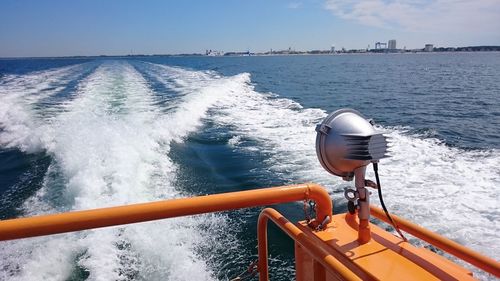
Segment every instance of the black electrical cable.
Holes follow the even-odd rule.
[[[383,200],[382,191],[379,178],[378,171],[378,163],[374,162],[373,164],[373,168],[375,175],[378,191],[379,199],[383,209],[387,217],[390,221],[395,230],[396,230],[403,240],[403,241],[407,242],[408,241],[406,238],[402,233],[397,225],[393,220],[388,211]]]

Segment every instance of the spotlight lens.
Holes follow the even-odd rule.
[[[322,123],[317,125],[316,150],[318,158],[324,169],[333,174],[351,180],[355,169],[367,165],[371,162],[376,161],[387,156],[387,142],[386,137],[379,132],[377,132],[370,122],[357,111],[352,109],[341,109],[332,113],[325,118]]]

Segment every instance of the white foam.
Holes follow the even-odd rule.
[[[66,181],[64,193],[72,204],[69,208],[75,210],[125,204],[179,196],[173,185],[177,166],[168,158],[169,144],[174,140],[180,140],[196,129],[211,103],[215,102],[212,97],[205,98],[198,94],[180,99],[178,109],[167,116],[160,115],[160,110],[154,106],[154,96],[141,75],[127,63],[104,63],[79,86],[78,94],[55,119],[41,127],[46,132],[41,144],[44,150],[53,156]],[[207,219],[216,220],[221,217],[199,217],[164,221],[117,228],[112,228],[44,238],[51,243],[36,245],[36,239],[11,242],[2,245],[2,251],[9,252],[9,256],[2,261],[1,268],[21,267],[18,273],[11,276],[2,271],[10,279],[35,280],[34,276],[53,276],[57,280],[67,278],[77,265],[89,271],[89,280],[117,280],[126,279],[128,274],[140,276],[145,279],[198,280],[211,280],[212,272],[196,252],[196,246],[204,240],[197,227]],[[51,211],[43,200],[45,191],[51,186],[46,186],[25,204],[29,214]],[[50,256],[55,267],[42,262],[44,256]],[[25,146],[29,149],[32,143],[19,139],[19,147]],[[37,134],[36,128],[29,128],[29,134]]]
[[[128,64],[106,64],[98,69],[81,85],[78,96],[53,123],[46,125],[42,146],[55,157],[67,181],[65,192],[73,198],[72,209],[82,209],[174,197],[178,195],[172,184],[177,169],[167,156],[171,141],[181,141],[190,133],[200,128],[205,118],[209,118],[220,126],[226,126],[234,136],[228,143],[232,148],[268,155],[263,167],[286,182],[316,181],[336,191],[345,183],[323,171],[316,158],[314,147],[314,125],[327,115],[323,110],[302,108],[298,103],[269,94],[256,92],[251,84],[250,75],[245,73],[229,77],[222,77],[212,72],[193,71],[172,67],[151,65],[151,71],[163,84],[180,94],[173,109],[166,117],[158,113],[162,110],[154,106],[153,95],[141,75]],[[387,205],[392,211],[497,259],[500,252],[498,196],[500,158],[498,150],[479,152],[451,148],[436,140],[410,135],[401,128],[385,128],[393,141],[393,158],[381,161],[380,170]],[[0,249],[10,255],[0,263],[1,273],[6,276],[8,270],[20,265],[19,273],[13,276],[23,280],[35,279],[35,274],[63,279],[73,270],[75,257],[85,251],[76,262],[89,270],[91,280],[124,279],[124,272],[136,272],[145,279],[206,280],[211,278],[211,270],[197,254],[196,247],[205,239],[196,227],[206,221],[203,217],[159,222],[40,239],[47,240],[22,240]],[[8,142],[27,149],[35,144],[21,137],[15,142]],[[61,266],[46,266],[42,254],[50,257],[50,261]],[[41,246],[24,241],[48,241]],[[36,127],[29,127],[28,132],[36,135]],[[339,193],[335,192],[335,200],[343,200]],[[15,127],[16,122],[6,121],[6,125]],[[210,217],[210,221],[217,222],[221,217]],[[120,249],[122,242],[129,246]],[[121,106],[110,106],[117,102]]]
[[[0,261],[0,280],[66,280],[71,273],[73,258],[79,250],[78,245],[75,240],[68,236],[54,236],[50,237],[33,238],[28,240],[18,240],[14,242],[3,242],[0,246],[0,251],[2,258]]]
[[[158,130],[164,140],[169,140],[180,141],[189,133],[194,131],[203,124],[203,118],[206,117],[209,110],[225,102],[225,100],[230,99],[237,93],[243,81],[247,79],[247,74],[238,75],[231,77],[221,77],[211,72],[206,72],[192,71],[161,65],[152,65],[152,69],[157,68],[154,73],[159,80],[179,94],[179,98],[173,113],[166,118],[162,118],[157,125],[164,130]]]
[[[500,256],[500,238],[498,234],[500,230],[500,213],[499,208],[500,191],[497,187],[500,183],[500,151],[496,150],[482,151],[465,151],[461,149],[450,147],[437,140],[408,134],[406,130],[399,128],[389,128],[388,134],[393,143],[391,158],[382,161],[380,165],[385,201],[389,208],[395,213],[412,220],[419,224],[491,257],[498,260]],[[480,278],[484,279],[493,278],[475,270]]]
[[[314,126],[325,116],[325,111],[318,109],[304,109],[300,104],[288,99],[279,98],[271,94],[260,93],[256,92],[250,82],[250,74],[244,73],[232,78],[231,90],[226,97],[218,102],[214,110],[214,114],[210,117],[218,124],[228,127],[234,135],[228,142],[230,146],[249,151],[257,151],[270,157],[264,161],[275,177],[280,177],[289,182],[306,181],[313,181],[332,186],[331,177],[323,170],[317,160],[314,148],[315,136]],[[256,146],[246,145],[249,140],[258,142]],[[222,78],[214,77],[215,82]],[[315,171],[314,175],[310,173],[311,169]]]
[[[400,128],[385,128],[393,143],[393,157],[381,161],[380,171],[387,204],[393,212],[496,259],[500,258],[500,212],[498,206],[500,191],[497,187],[500,183],[500,154],[498,150],[482,151],[466,151],[448,146],[437,140],[409,134]],[[315,151],[315,125],[327,115],[325,111],[318,109],[306,109],[294,101],[256,92],[252,86],[248,73],[230,77],[211,76],[212,82],[205,72],[201,85],[222,84],[229,88],[224,99],[219,99],[210,118],[217,124],[228,127],[232,132],[233,136],[227,144],[233,148],[268,155],[265,165],[271,172],[273,176],[281,177],[285,182],[297,182],[312,181],[320,183],[335,191],[335,200],[345,200],[339,191],[346,183],[325,172],[318,162]],[[188,74],[184,84],[194,87],[191,78],[196,74]],[[477,276],[486,279],[491,278],[475,270]],[[377,205],[378,199],[373,195],[373,202]],[[373,173],[369,171],[368,176],[373,178]]]
[[[32,152],[41,149],[42,145],[40,139],[42,137],[33,133],[37,127],[41,125],[36,118],[37,113],[33,108],[37,102],[61,91],[67,83],[74,79],[81,69],[81,65],[76,65],[61,68],[35,72],[20,76],[12,75],[5,77],[0,85],[0,127],[2,130],[0,134],[0,145],[8,147],[17,147],[24,151]]]

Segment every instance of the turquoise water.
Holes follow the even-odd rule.
[[[0,60],[0,219],[116,205],[311,181],[325,185],[331,192],[337,212],[346,210],[341,188],[349,184],[324,172],[316,159],[314,147],[314,126],[331,111],[344,107],[355,108],[376,121],[379,127],[391,137],[393,157],[381,162],[380,171],[388,207],[392,211],[497,259],[500,248],[499,226],[500,166],[498,129],[500,125],[500,53],[445,54],[242,57],[142,57],[104,59],[38,59]],[[256,255],[255,224],[260,208],[239,211],[1,243],[0,280],[192,280],[227,279],[240,273]],[[277,230],[271,227],[272,280],[288,280],[293,271],[293,243]],[[293,219],[303,219],[301,204],[288,204],[276,207]]]

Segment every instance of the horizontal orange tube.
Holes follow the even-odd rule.
[[[399,217],[395,215],[391,214],[392,219],[394,220],[400,229],[441,249],[477,267],[498,277],[500,277],[500,263],[490,258],[468,248],[440,235]],[[389,220],[382,209],[372,205],[370,205],[370,211],[373,216],[387,223],[391,224]]]
[[[277,211],[271,208],[266,208],[260,213],[258,221],[258,257],[259,281],[265,281],[269,280],[268,271],[268,254],[267,231],[267,223],[269,219],[277,225],[290,237],[296,242],[302,246],[305,251],[306,251],[328,271],[339,278],[339,280],[361,280],[361,278],[359,277],[333,256],[324,248],[324,244],[315,242],[308,238],[306,234]]]
[[[321,186],[314,184],[295,185],[235,192],[153,202],[106,208],[72,212],[0,221],[0,241],[77,231],[102,227],[121,225],[182,216],[259,206],[283,203],[308,199],[316,201],[317,211],[317,219],[322,222],[327,215],[331,220],[332,212],[332,202],[326,190]]]

